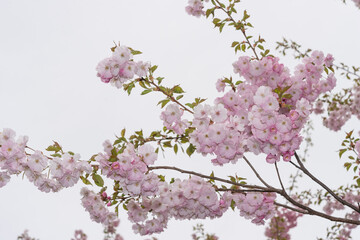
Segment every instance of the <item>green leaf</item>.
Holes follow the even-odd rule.
[[[172,90],[176,93],[184,93],[183,89],[178,85],[176,86],[174,86]]]
[[[128,209],[125,203],[124,202],[123,207],[127,212],[128,210]]]
[[[345,165],[344,166],[347,170],[348,171],[352,164],[348,162],[347,162],[343,164]]]
[[[155,72],[155,71],[158,67],[159,66],[155,65],[153,66],[148,70],[152,73]]]
[[[176,97],[176,100],[182,99],[181,98],[185,95],[180,95]]]
[[[121,134],[122,138],[123,136],[124,138],[126,131],[125,127],[124,129],[122,129]]]
[[[152,89],[146,89],[148,90],[144,90],[141,94],[142,95],[148,94],[148,93],[152,92]]]
[[[49,151],[54,151],[56,153],[62,150],[62,147],[55,141],[54,140],[54,144],[47,147],[46,150]]]
[[[95,173],[92,175],[92,177],[96,185],[100,187],[103,187],[104,183],[104,181],[101,176]]]
[[[174,153],[177,154],[178,150],[178,145],[176,143],[173,147]]]
[[[162,108],[171,100],[168,99],[163,100],[159,101],[157,105],[161,104],[161,108]]]
[[[339,152],[339,157],[341,158],[343,154],[344,153],[348,150],[346,149],[340,149]]]
[[[60,157],[61,159],[62,155],[58,153],[51,154],[52,157]]]
[[[90,181],[86,178],[82,176],[80,176],[80,178],[84,184],[88,185],[92,185]]]
[[[213,21],[214,24],[216,24],[221,21],[220,19],[216,18],[214,18]]]
[[[231,46],[232,47],[234,47],[238,45],[240,43],[236,41],[234,41]]]
[[[163,147],[166,147],[171,148],[172,146],[171,141],[165,141],[167,142],[163,142]]]
[[[233,211],[234,211],[236,204],[234,200],[231,200],[231,205],[230,206]]]
[[[242,44],[241,49],[244,53],[246,50],[246,45],[244,44]]]
[[[158,82],[158,84],[162,84],[161,83],[164,78],[165,77],[157,77],[156,79]]]
[[[260,45],[257,45],[258,48],[262,50],[264,50],[264,47],[263,46],[259,44]]]
[[[358,186],[360,187],[360,179],[359,177],[356,181]]]
[[[207,9],[206,12],[206,18],[208,18],[211,13],[214,17],[214,8],[209,8],[211,9]]]
[[[220,33],[221,33],[225,25],[225,23],[222,23],[219,28]]]
[[[190,156],[195,152],[196,148],[194,145],[190,144],[186,150],[187,155]]]
[[[165,176],[161,175],[158,175],[158,179],[159,178],[161,182],[165,182]]]

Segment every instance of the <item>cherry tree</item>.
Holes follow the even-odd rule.
[[[134,232],[149,238],[166,230],[169,220],[206,219],[220,218],[228,211],[232,211],[256,225],[266,225],[265,236],[270,239],[291,239],[289,230],[297,226],[297,220],[307,215],[327,220],[329,228],[323,239],[350,239],[352,230],[359,224],[359,162],[360,144],[357,131],[349,130],[338,139],[338,153],[333,154],[335,158],[340,158],[353,179],[344,182],[339,180],[336,187],[331,187],[310,170],[312,162],[310,153],[312,128],[310,117],[316,114],[321,115],[325,127],[333,131],[342,130],[352,115],[360,116],[357,108],[359,99],[359,68],[336,62],[336,56],[318,50],[304,49],[297,43],[285,38],[277,43],[275,51],[267,47],[266,39],[257,34],[248,11],[242,8],[240,1],[190,1],[184,10],[190,15],[209,20],[220,33],[226,30],[234,30],[242,38],[231,42],[231,47],[238,56],[230,63],[233,72],[226,76],[220,76],[212,84],[218,92],[213,102],[203,97],[190,98],[184,86],[167,84],[167,79],[158,73],[161,67],[143,58],[141,51],[116,41],[105,58],[96,66],[97,76],[101,82],[114,87],[121,94],[157,95],[160,112],[161,127],[144,131],[140,128],[131,132],[125,128],[118,131],[114,138],[103,141],[103,150],[94,153],[86,160],[79,154],[64,147],[62,142],[55,141],[43,151],[32,147],[28,137],[19,135],[10,128],[4,128],[0,134],[1,160],[0,187],[5,188],[13,175],[22,175],[43,192],[57,192],[81,182],[86,186],[81,189],[81,204],[90,215],[92,220],[104,226],[105,239],[123,239],[116,231],[119,224],[118,213],[125,210]],[[202,171],[182,167],[166,158],[169,153],[192,159],[202,156],[213,164],[215,169]],[[220,174],[218,170],[230,165],[229,169],[237,168],[241,163],[241,168],[247,167],[253,178],[240,172]],[[292,69],[282,61],[282,55],[295,55],[296,63]],[[350,87],[339,90],[335,88],[339,78],[349,79]],[[73,239],[87,239],[82,231],[76,231]],[[204,235],[200,227],[194,229],[202,234],[202,238],[215,239],[214,235]],[[265,168],[273,173],[271,178],[262,172]],[[302,183],[310,180],[312,185],[310,189]],[[28,239],[28,232],[18,238]],[[194,234],[193,239],[200,239]]]

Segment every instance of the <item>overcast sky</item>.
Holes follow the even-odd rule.
[[[159,66],[156,74],[165,77],[164,84],[171,86],[179,83],[186,92],[185,102],[197,97],[208,98],[210,105],[217,94],[214,84],[218,78],[233,75],[232,64],[238,57],[230,47],[232,41],[243,41],[241,34],[230,29],[221,34],[213,28],[210,20],[188,16],[185,12],[186,0],[118,0],[114,1],[76,0],[48,1],[44,0],[0,0],[0,96],[1,108],[0,127],[10,127],[20,135],[29,135],[29,145],[33,148],[42,150],[56,140],[66,149],[78,153],[85,159],[102,150],[102,142],[107,139],[112,140],[125,126],[128,132],[141,129],[147,132],[161,128],[160,109],[155,105],[163,97],[157,94],[140,96],[138,89],[129,97],[122,91],[104,84],[96,76],[95,67],[100,60],[109,56],[113,41],[138,49],[144,53],[134,59],[148,61]],[[241,13],[246,8],[251,16],[250,21],[255,27],[253,33],[266,39],[268,47],[273,48],[275,42],[285,37],[295,40],[307,47],[333,54],[336,60],[360,67],[360,38],[360,10],[350,2],[345,6],[341,0],[245,0],[239,5]],[[26,178],[13,176],[9,184],[0,189],[0,239],[9,240],[15,239],[25,229],[30,229],[30,235],[43,240],[59,240],[70,239],[75,229],[83,229],[89,236],[89,240],[97,240],[102,238],[102,227],[90,220],[87,212],[81,207],[79,190],[82,185],[53,194],[40,193]],[[355,119],[339,133],[330,133],[320,125],[319,118],[315,118],[315,131],[313,137],[315,145],[307,162],[309,169],[334,188],[348,179],[336,152],[345,133],[359,124]],[[229,211],[224,218],[210,221],[171,221],[165,233],[160,235],[158,239],[190,239],[193,224],[204,222],[207,231],[217,233],[220,239],[264,239],[264,228],[252,224],[235,213]],[[312,239],[325,236],[327,227],[330,223],[314,217],[305,217],[299,220],[299,227],[291,232],[294,240]],[[210,174],[213,167],[206,158],[195,155],[190,159],[166,153],[166,161],[160,162]],[[222,168],[215,168],[215,172],[224,177],[235,173],[257,182],[245,165],[240,163]],[[265,177],[277,185],[273,167],[265,163],[263,156],[256,159],[250,156]],[[126,240],[145,239],[133,234],[126,214],[121,214],[120,232]],[[289,56],[281,61],[291,68],[297,63]],[[285,176],[291,169],[288,165],[280,163]],[[354,239],[360,239],[360,230],[355,230]],[[346,85],[346,80],[339,78],[339,85]],[[317,227],[308,232],[313,225]]]

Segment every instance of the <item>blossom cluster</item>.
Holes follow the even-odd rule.
[[[0,167],[2,171],[0,174],[0,187],[3,187],[10,179],[10,175],[24,172],[31,183],[32,181],[37,188],[44,192],[56,192],[65,187],[70,187],[76,184],[79,179],[80,175],[84,172],[90,173],[92,170],[91,166],[85,161],[80,161],[80,155],[78,154],[73,155],[69,153],[64,153],[59,157],[50,158],[44,155],[41,151],[35,150],[33,154],[26,153],[25,149],[29,137],[20,136],[15,140],[16,134],[12,129],[6,128],[0,133]],[[50,169],[48,174],[43,173],[46,168]]]
[[[249,192],[245,194],[241,193],[232,193],[226,192],[223,196],[227,204],[234,203],[236,207],[240,210],[240,215],[248,219],[252,219],[252,223],[259,225],[266,223],[264,220],[271,218],[274,214],[275,209],[274,202],[276,198],[276,194],[269,192],[265,193]]]
[[[123,84],[127,81],[133,79],[135,74],[139,77],[143,77],[146,76],[149,70],[150,64],[149,62],[144,62],[142,61],[136,62],[132,59],[133,57],[131,49],[125,46],[116,46],[111,57],[105,59],[98,63],[96,68],[97,72],[97,76],[100,77],[102,82],[106,83],[110,83],[117,88],[121,88]]]
[[[210,0],[189,0],[188,2],[188,6],[185,7],[186,12],[190,15],[194,16],[199,17],[206,14],[205,13],[203,10],[204,7],[203,2],[207,2]]]
[[[269,237],[271,239],[291,239],[290,236],[289,232],[291,228],[293,228],[297,226],[297,219],[302,216],[302,214],[285,208],[280,208],[282,209],[277,208],[274,217],[272,217],[268,227],[266,228],[265,232],[265,236]]]
[[[338,101],[334,101],[327,107],[328,112],[328,116],[323,116],[323,122],[324,126],[325,126],[331,130],[336,131],[340,130],[341,128],[351,117],[353,115],[360,119],[360,87],[355,85],[348,93],[346,102]],[[314,112],[321,115],[324,111],[323,106],[323,102],[320,100],[318,100],[315,106]]]
[[[161,182],[159,185],[159,189],[158,196],[151,198],[142,198],[141,205],[134,201],[129,202],[128,207],[128,211],[129,219],[135,223],[133,227],[134,230],[142,235],[162,232],[167,225],[168,219],[172,217],[179,220],[188,219],[203,219],[207,217],[213,218],[222,216],[222,215],[227,209],[226,205],[222,203],[224,202],[219,200],[217,193],[211,184],[196,176],[192,176],[190,179],[184,180],[176,179],[173,183],[169,184],[165,182]],[[146,221],[148,212],[151,212],[153,219]]]
[[[181,118],[183,114],[184,110],[179,108],[180,107],[176,104],[170,104],[166,107],[165,111],[162,112],[160,117],[163,122],[164,126],[169,130],[173,130],[176,134],[181,135],[185,133],[185,131],[189,126],[189,122],[186,120],[182,120]]]
[[[338,201],[329,197],[326,204],[323,208],[324,212],[329,215],[334,214],[332,213],[336,210],[342,210],[346,207]],[[351,232],[355,227],[356,229],[357,225],[346,223],[344,224],[343,224],[341,229],[338,233],[338,235],[336,239],[347,239],[351,238]],[[359,192],[346,192],[343,198],[345,201],[356,206],[357,206],[360,201],[360,197]],[[357,221],[360,220],[360,215],[357,211],[353,211],[349,213],[346,213],[345,218]]]
[[[240,211],[240,215],[248,219],[252,219],[252,223],[263,224],[265,219],[271,218],[274,207],[273,205],[276,194],[250,193],[245,194],[241,193],[237,193],[233,194],[228,192],[219,197],[211,184],[196,176],[192,176],[190,179],[184,180],[177,179],[173,182],[169,184],[164,182],[160,184],[159,196],[152,198],[143,198],[141,204],[131,200],[128,205],[128,211],[129,219],[135,223],[133,229],[137,232],[143,235],[161,232],[166,225],[169,218],[172,217],[178,220],[189,219],[199,219],[221,217],[226,210],[230,207],[233,201]],[[153,216],[153,220],[147,220],[149,211]]]
[[[154,163],[157,158],[154,148],[149,144],[142,145],[136,150],[132,144],[128,144],[125,150],[121,153],[117,155],[115,160],[110,160],[112,155],[111,151],[113,148],[110,142],[106,141],[104,144],[105,153],[99,153],[94,159],[99,163],[99,167],[104,175],[111,179],[118,181],[125,194],[129,194],[131,196],[137,196],[141,195],[145,197],[153,195],[158,191],[158,185],[159,179],[157,175],[152,173],[145,174],[148,172],[147,166]]]
[[[115,228],[119,225],[119,221],[120,222],[115,213],[110,212],[108,208],[107,208],[102,200],[100,195],[95,193],[92,191],[84,187],[81,190],[82,199],[81,200],[83,206],[89,213],[92,220],[98,223],[102,223],[106,228],[106,232],[116,233],[114,232],[116,232]]]
[[[216,158],[211,161],[215,164],[220,165],[230,162],[235,163],[247,150],[256,154],[263,153],[267,154],[266,161],[270,163],[278,162],[281,156],[284,161],[290,161],[291,157],[299,147],[302,140],[300,132],[312,110],[312,105],[319,95],[333,89],[335,85],[336,80],[332,72],[322,79],[324,67],[331,67],[333,59],[331,55],[324,56],[323,52],[314,51],[311,56],[304,59],[302,64],[298,65],[293,76],[291,76],[288,69],[278,62],[278,58],[270,57],[265,57],[260,60],[252,60],[246,56],[241,57],[233,64],[235,73],[239,73],[246,81],[237,85],[236,91],[231,90],[215,100],[215,106],[203,105],[195,106],[192,124],[196,129],[191,135],[191,143],[196,146],[198,152],[205,154],[215,154]],[[223,91],[224,85],[218,80],[217,89]]]
[[[175,179],[169,183],[165,182],[161,177],[154,173],[149,171],[148,165],[153,164],[157,159],[157,155],[150,144],[145,144],[140,146],[136,149],[132,144],[128,143],[126,147],[121,153],[114,155],[114,148],[108,140],[104,144],[104,153],[100,153],[94,158],[99,164],[99,168],[104,175],[118,182],[122,192],[129,195],[127,206],[129,219],[134,223],[133,227],[134,231],[142,235],[145,235],[162,232],[167,225],[169,218],[182,219],[199,219],[220,217],[230,206],[233,200],[240,211],[240,215],[258,224],[263,224],[265,219],[269,218],[273,209],[273,203],[275,198],[275,194],[251,193],[244,194],[236,193],[237,194],[226,193],[222,196],[218,194],[212,184],[196,176],[192,176],[188,179],[183,180]]]

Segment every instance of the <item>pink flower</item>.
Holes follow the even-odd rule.
[[[153,164],[157,159],[157,153],[155,153],[155,149],[149,144],[144,144],[138,148],[138,153],[142,158],[144,162],[148,165]]]
[[[266,161],[269,163],[274,163],[279,161],[280,160],[279,156],[271,154],[268,154],[266,158]]]
[[[211,115],[212,120],[216,122],[222,122],[226,120],[227,118],[227,110],[225,109],[223,104],[216,104],[212,109],[210,113]]]
[[[218,79],[216,83],[216,88],[218,92],[223,92],[225,88],[226,85],[225,84],[223,81],[223,79]]]
[[[112,58],[120,65],[121,65],[129,61],[132,56],[130,51],[128,47],[124,46],[117,46],[114,51],[113,54]]]
[[[10,175],[6,172],[0,172],[0,188],[6,185],[10,180]]]
[[[148,72],[150,67],[150,63],[148,62],[147,62],[140,61],[136,63],[135,72],[136,75],[140,77],[144,77],[146,76]]]
[[[260,86],[256,92],[254,98],[254,103],[259,106],[266,104],[267,98],[268,96],[272,96],[272,91],[270,87],[264,86]]]
[[[251,75],[256,77],[262,75],[264,73],[265,69],[263,65],[262,66],[261,62],[257,61],[254,61],[250,62],[249,72]]]
[[[105,82],[103,83],[108,83],[113,76],[112,72],[111,71],[111,58],[107,58],[98,63],[98,64],[96,68],[97,72],[97,76],[101,78],[101,81]]]
[[[297,101],[296,105],[296,109],[299,114],[303,117],[307,117],[310,113],[311,109],[311,105],[310,105],[309,101],[304,98],[303,98],[299,101]]]
[[[29,168],[33,171],[37,173],[40,173],[47,165],[47,161],[48,161],[46,157],[39,151],[35,151],[35,153],[34,153],[28,157],[28,161],[27,164]]]

